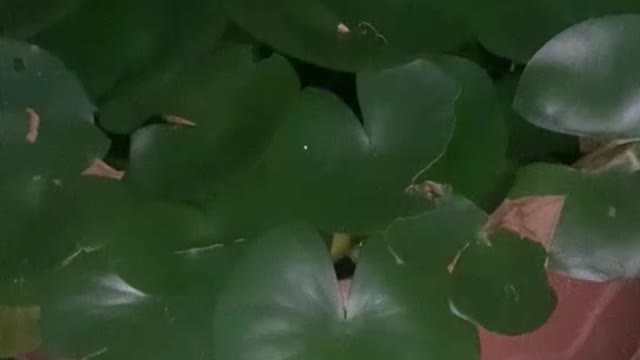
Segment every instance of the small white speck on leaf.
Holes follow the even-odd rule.
[[[308,148],[308,145],[304,145],[303,148],[305,151],[308,150],[309,146]]]
[[[609,207],[608,212],[608,216],[611,217],[616,217],[617,213],[617,209],[614,207]]]
[[[349,34],[351,31],[349,27],[348,27],[343,23],[339,23],[337,26],[337,32],[341,34]]]

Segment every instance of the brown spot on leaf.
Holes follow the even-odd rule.
[[[431,181],[427,181],[417,184],[413,184],[406,188],[405,191],[408,195],[424,197],[428,200],[432,200],[440,198],[451,193],[452,190],[450,186],[446,184],[442,184]]]
[[[83,176],[92,176],[110,178],[116,180],[122,180],[126,172],[114,169],[102,160],[100,159],[95,159],[93,163],[85,170],[82,173]]]
[[[521,198],[514,200],[506,200],[490,217],[485,227],[486,233],[492,233],[501,229],[509,231],[537,242],[541,244],[548,250],[552,244],[566,197],[567,196],[531,196]]]
[[[197,126],[197,124],[185,118],[179,116],[171,115],[165,115],[164,118],[165,121],[170,124],[188,127],[193,127]]]
[[[27,108],[26,111],[29,116],[29,120],[28,118],[29,124],[28,131],[26,137],[27,141],[32,144],[36,142],[38,138],[39,134],[39,129],[41,120],[39,114],[35,110],[31,108]]]

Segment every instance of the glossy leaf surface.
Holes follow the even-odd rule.
[[[571,27],[554,37],[532,58],[522,76],[514,102],[515,109],[527,120],[538,126],[557,132],[583,136],[604,135],[615,137],[634,137],[640,135],[640,115],[637,104],[640,90],[640,70],[636,65],[640,59],[640,47],[633,38],[640,30],[640,15],[620,15],[592,19]]]
[[[277,357],[283,359],[376,359],[420,357],[438,359],[477,359],[477,342],[475,330],[449,314],[446,296],[447,276],[444,269],[427,277],[419,276],[406,265],[399,264],[381,240],[367,244],[360,258],[349,296],[343,303],[328,252],[324,247],[322,239],[316,232],[305,226],[298,225],[279,228],[265,235],[250,251],[237,268],[216,312],[215,323],[215,356],[219,359],[249,359]]]
[[[190,124],[161,124],[148,126],[133,134],[130,155],[130,169],[127,180],[142,191],[166,198],[203,202],[212,195],[214,186],[235,172],[246,169],[261,155],[271,138],[299,87],[297,76],[287,61],[278,56],[253,64],[250,47],[236,46],[208,56],[206,60],[180,70],[166,88],[148,97],[147,117],[154,111],[172,117],[187,120]]]
[[[635,0],[613,0],[609,1],[595,0],[582,1],[578,0],[534,0],[523,2],[516,2],[508,0],[489,0],[477,4],[482,6],[475,6],[472,13],[475,33],[487,48],[499,55],[525,64],[534,54],[537,50],[558,33],[573,25],[591,18],[614,14],[635,13],[640,11],[640,6]]]

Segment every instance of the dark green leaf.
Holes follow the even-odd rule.
[[[257,0],[229,0],[228,5],[231,14],[238,23],[260,40],[283,52],[315,64],[341,70],[356,71],[405,62],[415,58],[425,51],[439,51],[452,49],[468,36],[464,18],[463,1],[422,0],[417,2],[408,0],[381,0],[362,2],[331,0],[278,0],[266,2]]]
[[[534,53],[556,34],[575,24],[590,18],[611,14],[632,13],[640,11],[640,3],[634,0],[564,0],[560,1],[552,0],[535,0],[523,1],[501,0],[490,0],[477,2],[478,6],[473,10],[474,31],[484,45],[489,49],[497,54],[523,63],[528,61]]]
[[[0,162],[1,166],[0,174],[5,174],[16,170],[27,173],[32,176],[49,175],[55,178],[73,175],[78,175],[96,159],[103,157],[109,147],[109,141],[93,124],[93,116],[94,108],[77,79],[56,59],[36,46],[7,39],[0,39]]]
[[[462,58],[443,56],[436,59],[436,63],[451,76],[455,78],[462,89],[461,95],[456,102],[456,121],[454,134],[444,154],[433,167],[421,175],[420,179],[430,180],[451,185],[454,191],[469,198],[479,204],[486,205],[496,187],[497,182],[505,167],[507,135],[495,90],[490,77],[484,70],[477,65]]]
[[[348,107],[330,93],[316,89],[308,89],[299,98],[276,134],[266,156],[272,178],[284,198],[292,204],[297,213],[303,214],[324,230],[354,233],[366,233],[383,228],[393,219],[403,214],[413,201],[405,194],[405,190],[420,172],[430,167],[448,145],[455,122],[454,105],[458,92],[454,82],[433,64],[423,59],[406,65],[377,72],[362,73],[358,75],[358,92],[364,119],[363,127]]]
[[[516,110],[527,120],[538,126],[558,132],[577,135],[608,135],[618,137],[632,137],[640,135],[640,118],[637,107],[638,95],[640,88],[640,69],[637,65],[640,60],[640,46],[634,39],[635,34],[640,33],[640,15],[618,15],[589,20],[572,27],[561,33],[548,42],[530,61],[522,76],[514,103]]]
[[[211,49],[223,31],[224,18],[219,0],[194,1],[156,0],[88,0],[74,12],[56,25],[36,37],[36,42],[61,57],[69,67],[79,75],[91,96],[103,107],[103,100],[117,95],[121,84],[133,79],[138,79],[141,72],[149,66],[165,62],[170,58],[181,55],[186,48],[195,46]]]
[[[342,302],[330,257],[319,234],[304,225],[292,225],[271,231],[255,244],[237,267],[221,300],[215,316],[215,357],[220,360],[237,360],[270,358],[318,360],[322,359],[367,360],[411,358],[456,359],[478,359],[477,336],[474,328],[456,319],[449,311],[447,296],[448,279],[445,268],[425,278],[398,262],[382,240],[368,243],[360,256],[349,298]]]
[[[67,358],[96,357],[107,360],[137,359],[151,357],[155,359],[194,359],[211,358],[213,350],[211,346],[212,328],[210,317],[213,312],[213,304],[209,298],[200,298],[196,296],[161,297],[146,293],[135,287],[111,268],[109,259],[103,251],[79,256],[71,265],[59,272],[50,292],[42,301],[42,325],[44,346],[55,355]],[[224,271],[224,267],[216,265],[217,270]]]
[[[457,314],[494,332],[514,335],[533,331],[545,323],[555,308],[556,301],[552,290],[548,284],[545,271],[546,252],[542,246],[531,241],[506,233],[496,233],[486,242],[478,241],[474,242],[465,249],[456,264],[453,274],[454,287],[451,301],[452,307]]]
[[[633,195],[640,184],[639,173],[629,174],[615,172],[592,174],[581,172],[564,166],[545,164],[537,164],[521,169],[510,195],[512,199],[527,196],[560,195],[566,197],[559,222],[555,231],[555,236],[549,249],[550,255],[549,268],[575,278],[596,281],[601,281],[618,278],[632,278],[640,276],[640,265],[637,260],[640,253],[640,206]]]
[[[148,117],[154,111],[188,120],[194,125],[153,125],[139,130],[133,135],[127,180],[142,191],[167,198],[202,202],[212,195],[214,186],[236,171],[242,170],[255,161],[269,142],[290,102],[298,92],[299,84],[295,73],[287,61],[278,56],[253,64],[251,58],[251,47],[235,47],[213,54],[201,63],[182,68],[167,85],[171,85],[147,98],[149,103],[144,106]]]
[[[507,334],[516,334],[531,331],[543,324],[550,315],[555,306],[555,299],[545,276],[545,263],[546,255],[544,249],[535,243],[502,234],[488,236],[484,229],[488,215],[466,199],[454,197],[444,199],[437,209],[428,212],[418,217],[397,220],[387,229],[385,238],[388,247],[401,263],[408,264],[416,276],[428,277],[430,273],[453,270],[452,281],[451,305],[455,314],[492,331]]]

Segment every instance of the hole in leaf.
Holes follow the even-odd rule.
[[[26,69],[26,65],[24,59],[20,58],[14,58],[13,63],[13,69],[17,72],[22,72]]]
[[[339,280],[349,279],[352,278],[355,272],[356,266],[355,262],[348,256],[346,256],[335,262],[334,267],[338,281]]]

